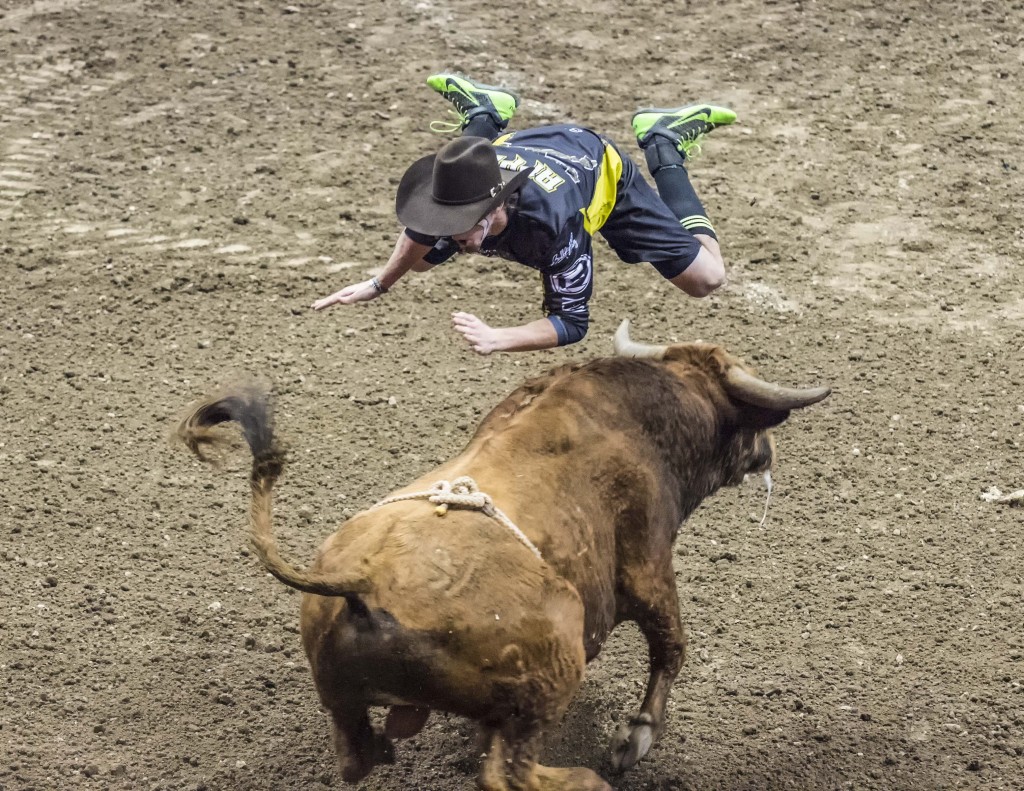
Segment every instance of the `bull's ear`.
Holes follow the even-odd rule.
[[[741,404],[739,421],[743,426],[759,430],[771,428],[784,422],[790,416],[790,410],[779,410],[745,404]]]

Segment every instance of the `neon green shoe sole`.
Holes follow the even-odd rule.
[[[727,108],[710,105],[693,105],[672,109],[648,108],[638,111],[632,118],[632,127],[642,148],[655,136],[661,136],[673,141],[679,150],[685,154],[699,145],[704,135],[718,127],[732,124],[737,118],[736,113]]]
[[[520,102],[516,95],[504,88],[482,84],[460,75],[452,73],[441,73],[428,76],[427,85],[451,102],[464,124],[473,115],[483,112],[489,112],[499,124],[503,125],[512,118]]]

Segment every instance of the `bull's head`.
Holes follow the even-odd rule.
[[[806,407],[821,401],[831,393],[831,388],[826,386],[810,388],[789,388],[761,380],[742,367],[739,363],[734,362],[725,369],[723,384],[730,397],[749,405],[771,410],[784,411]],[[629,336],[629,320],[623,320],[614,337],[616,355],[637,358],[664,359],[671,346],[643,344],[631,340]]]
[[[738,430],[732,437],[737,444],[730,454],[735,467],[727,472],[727,483],[738,483],[746,474],[766,472],[771,468],[774,456],[774,442],[766,429],[783,422],[792,410],[806,407],[825,399],[831,392],[831,387],[791,388],[762,380],[745,368],[741,362],[717,347],[706,344],[653,345],[635,342],[629,338],[629,320],[623,320],[614,336],[615,353],[619,356],[672,362],[703,363],[698,366],[711,376],[717,376],[725,395],[735,405]]]

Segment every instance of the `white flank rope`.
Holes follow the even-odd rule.
[[[392,496],[378,502],[371,509],[397,502],[419,499],[425,499],[436,505],[435,512],[438,516],[444,516],[450,506],[481,511],[504,526],[539,559],[543,562],[542,554],[530,540],[501,510],[495,507],[490,496],[480,491],[477,484],[471,477],[462,476],[451,481],[441,480],[435,483],[429,490],[418,492]]]

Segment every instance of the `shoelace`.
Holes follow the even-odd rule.
[[[460,131],[464,128],[468,120],[467,115],[450,108],[447,114],[460,120],[454,121],[437,120],[430,122],[429,127],[430,131],[439,134],[449,134]]]
[[[702,152],[701,139],[703,134],[688,144],[683,150],[684,157],[687,161],[701,156]]]

